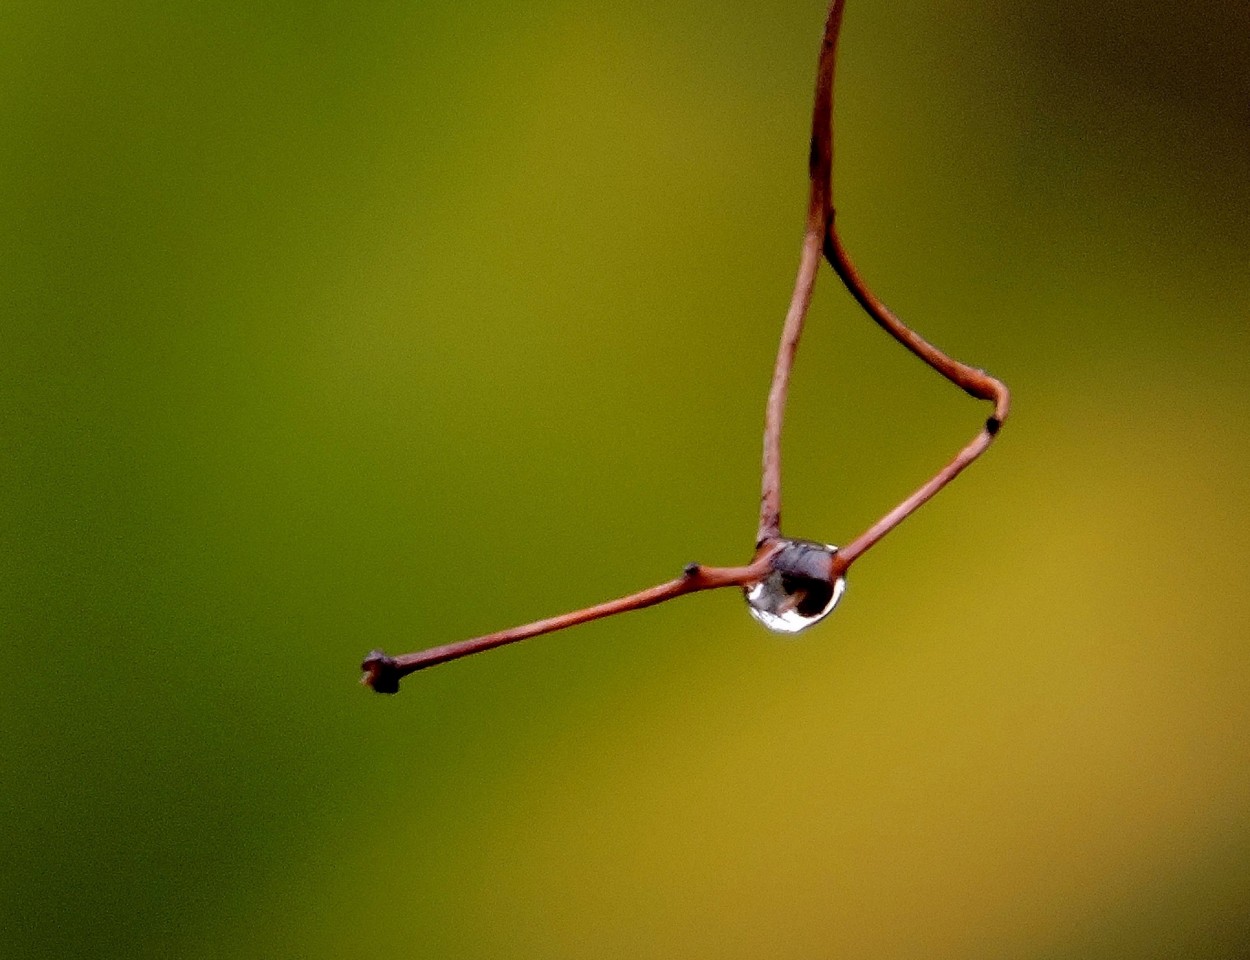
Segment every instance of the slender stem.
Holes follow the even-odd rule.
[[[867,286],[854,266],[831,217],[828,225],[824,248],[825,255],[844,285],[868,315],[900,343],[943,376],[977,399],[992,401],[995,406],[995,417],[1000,427],[1009,413],[1010,395],[1006,385],[983,370],[968,365],[949,356],[904,324]]]
[[[783,328],[766,407],[762,468],[760,519],[757,537],[757,545],[780,536],[781,489],[781,434],[790,377],[805,319],[811,301],[825,237],[832,222],[831,185],[833,156],[831,131],[833,83],[836,63],[836,46],[845,0],[833,0],[827,19],[818,64],[809,159],[810,188],[806,227],[795,285]]]
[[[899,342],[939,373],[974,397],[994,403],[994,412],[975,437],[929,480],[849,544],[839,550],[835,558],[835,575],[841,575],[859,557],[908,516],[926,502],[975,460],[989,447],[1008,415],[1010,407],[1010,393],[1005,384],[984,371],[951,358],[908,327],[867,287],[855,268],[831,219],[827,231],[825,255],[848,290],[867,313]]]
[[[854,561],[902,521],[932,497],[983,453],[994,437],[988,428],[983,428],[948,464],[913,493],[851,542],[837,551],[833,559],[833,577],[842,576]]]
[[[655,605],[686,594],[732,586],[743,587],[756,583],[771,572],[772,560],[780,545],[771,544],[758,552],[751,564],[738,567],[711,567],[693,564],[686,567],[682,577],[611,601],[493,633],[395,657],[375,650],[362,662],[363,683],[378,692],[397,693],[399,680],[406,675],[428,667],[583,623]]]
[[[887,332],[936,371],[974,397],[993,402],[994,412],[977,436],[928,481],[848,545],[840,549],[834,559],[834,576],[842,576],[853,562],[960,473],[987,449],[1008,415],[1010,399],[1006,385],[983,371],[953,359],[905,325],[868,287],[855,268],[837,232],[833,196],[833,90],[837,46],[845,0],[832,0],[825,28],[819,60],[811,139],[808,220],[798,278],[783,331],[766,410],[759,542],[780,537],[780,436],[790,374],[817,273],[810,254],[818,236],[825,257],[859,305]]]
[[[783,329],[766,407],[762,471],[760,520],[754,560],[748,566],[719,568],[689,564],[682,577],[615,600],[483,636],[396,657],[375,650],[363,661],[364,683],[379,692],[397,693],[401,677],[423,668],[598,619],[658,604],[685,594],[731,586],[747,587],[770,575],[783,548],[780,529],[781,431],[791,372],[823,253],[858,304],[886,331],[935,370],[973,396],[994,403],[994,412],[974,439],[928,481],[831,558],[830,581],[844,574],[852,563],[986,451],[1007,416],[1010,400],[1005,384],[984,372],[952,359],[909,328],[876,297],[859,276],[836,231],[833,201],[833,90],[837,42],[846,0],[831,0],[818,65],[809,160],[810,188],[807,219],[798,273]]]

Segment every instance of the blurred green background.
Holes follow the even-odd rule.
[[[1250,10],[1244,2],[850,2],[842,44],[837,177],[843,235],[872,286],[926,336],[1012,385],[1015,415],[991,454],[857,566],[836,615],[795,642],[762,632],[731,591],[703,595],[428,671],[389,699],[357,686],[359,659],[374,645],[399,653],[552,614],[670,578],[686,562],[739,563],[753,545],[764,394],[797,260],[820,1],[633,3],[48,3],[11,0],[0,13],[0,531],[0,956],[7,958],[761,958],[1239,957],[1250,947],[1250,613],[1246,585],[1250,451]],[[824,271],[796,371],[786,435],[785,519],[789,534],[845,543],[947,459],[987,414],[875,330]]]

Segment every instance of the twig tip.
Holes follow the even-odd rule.
[[[397,661],[378,648],[369,653],[361,664],[361,668],[364,673],[360,682],[378,693],[391,694],[398,694],[401,675]]]

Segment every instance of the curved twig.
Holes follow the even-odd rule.
[[[845,0],[833,0],[828,14],[819,61],[811,140],[808,220],[798,278],[783,332],[766,413],[759,543],[780,536],[780,435],[788,382],[816,274],[810,251],[818,246],[851,295],[870,317],[906,348],[947,379],[974,397],[994,403],[994,412],[972,441],[922,486],[834,556],[834,575],[844,575],[850,564],[940,490],[987,449],[1009,413],[1010,393],[1003,382],[947,355],[904,324],[866,285],[853,265],[837,231],[832,178],[833,138],[833,85],[836,63],[836,51]]]
[[[397,693],[401,678],[424,668],[598,619],[659,604],[686,594],[725,587],[753,587],[773,574],[794,573],[786,567],[780,521],[781,433],[790,375],[823,254],[857,302],[883,328],[935,370],[973,396],[994,402],[994,412],[978,435],[937,474],[847,546],[832,554],[820,576],[832,583],[845,574],[851,563],[954,478],[987,448],[1008,414],[1009,392],[1001,381],[951,358],[907,327],[869,290],[856,271],[836,231],[832,183],[833,153],[833,89],[837,45],[845,0],[831,0],[818,63],[809,163],[810,190],[806,225],[797,278],[784,324],[766,407],[759,524],[755,557],[749,565],[737,567],[686,566],[682,577],[621,598],[506,630],[393,658],[376,649],[363,661],[363,683],[382,693]]]
[[[932,497],[982,454],[990,445],[1008,416],[1010,405],[1010,392],[1004,383],[980,369],[974,368],[948,356],[909,328],[879,300],[863,282],[850,259],[831,219],[828,229],[824,253],[846,287],[869,315],[898,341],[939,373],[975,398],[992,402],[995,410],[974,438],[964,447],[941,470],[863,533],[838,551],[834,561],[835,569],[840,575],[859,557],[902,521]]]

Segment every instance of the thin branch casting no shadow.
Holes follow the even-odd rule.
[[[753,562],[741,567],[711,567],[690,563],[679,578],[614,600],[514,628],[393,658],[376,649],[363,661],[363,682],[379,693],[397,693],[401,678],[417,670],[586,622],[662,603],[687,594],[730,586],[750,590],[775,577],[827,585],[825,596],[837,601],[841,580],[855,561],[986,451],[1008,416],[1010,392],[1000,380],[948,356],[905,325],[863,282],[848,254],[836,228],[833,194],[833,93],[837,44],[846,0],[833,0],[827,17],[818,64],[809,161],[810,189],[805,233],[794,291],[785,320],[766,408],[759,525]],[[848,291],[866,313],[901,344],[951,382],[975,398],[993,403],[993,412],[972,440],[931,478],[846,546],[823,555],[803,551],[802,569],[781,533],[781,431],[791,372],[822,257],[827,260]]]

